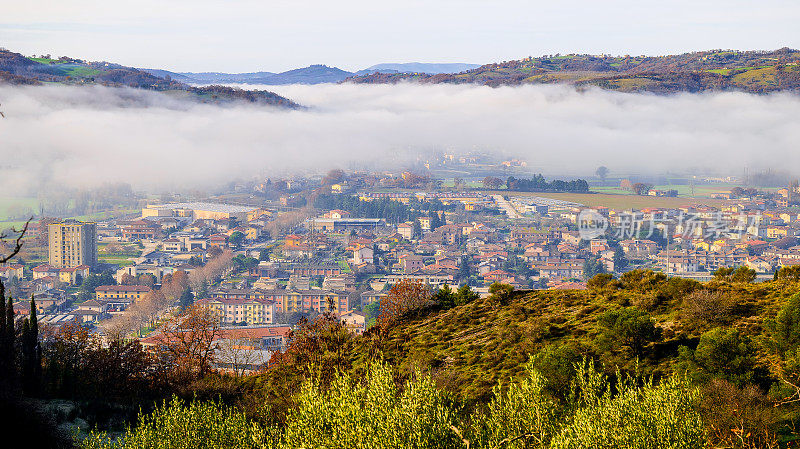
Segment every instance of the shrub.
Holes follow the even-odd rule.
[[[703,395],[699,409],[704,420],[711,444],[717,446],[754,448],[777,447],[777,437],[773,430],[779,418],[777,410],[772,402],[756,386],[752,385],[740,388],[724,380],[715,379],[703,387]]]
[[[526,377],[520,382],[511,384],[505,390],[501,384],[493,388],[493,397],[486,413],[476,413],[472,418],[472,426],[469,432],[471,447],[484,448],[546,448],[556,427],[555,414],[556,404],[544,393],[547,381],[535,368],[530,360],[526,366]]]
[[[454,409],[448,406],[443,393],[436,389],[433,380],[424,376],[406,382],[402,393],[395,383],[390,366],[373,362],[363,382],[356,382],[349,376],[341,374],[334,380],[328,391],[322,391],[317,381],[313,380],[306,383],[296,398],[296,405],[289,413],[285,434],[285,447],[326,448],[385,448],[392,447],[425,448],[429,447],[452,448],[461,446],[451,428],[456,421]]]
[[[247,420],[243,413],[224,407],[217,403],[193,401],[187,405],[174,397],[171,402],[166,402],[149,415],[140,415],[136,426],[127,430],[121,437],[113,441],[101,433],[93,433],[81,443],[81,449],[112,449],[116,448],[135,449],[155,449],[188,448],[209,449],[270,448],[275,447],[275,441],[266,429]]]
[[[651,379],[642,381],[629,377],[621,379],[617,387],[618,393],[613,395],[607,378],[596,371],[590,363],[578,365],[576,386],[582,386],[576,404],[580,406],[565,426],[554,436],[550,447],[554,449],[605,448],[648,449],[652,448],[699,449],[706,446],[706,434],[701,417],[694,407],[699,397],[698,390],[688,385],[683,378],[675,376],[664,380],[655,386]]]
[[[706,323],[713,324],[725,324],[731,321],[734,316],[735,306],[735,301],[728,292],[704,290],[699,290],[689,294],[684,300],[682,310],[687,322],[695,326],[701,326]]]

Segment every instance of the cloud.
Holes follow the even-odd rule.
[[[16,194],[45,185],[91,186],[107,182],[128,182],[136,187],[157,190],[203,187],[228,181],[295,171],[322,171],[335,167],[397,167],[421,151],[438,150],[466,151],[489,150],[526,159],[533,170],[551,174],[588,176],[599,165],[606,165],[616,172],[662,173],[696,167],[736,175],[745,167],[794,167],[800,160],[797,147],[800,131],[795,119],[800,113],[800,97],[790,94],[759,96],[738,93],[684,94],[669,96],[626,94],[596,90],[578,92],[568,86],[531,86],[492,88],[481,86],[419,85],[344,85],[268,87],[310,108],[302,111],[288,111],[267,107],[245,106],[225,107],[189,104],[160,93],[115,88],[50,86],[26,87],[0,86],[0,102],[7,118],[0,120],[0,189]]]

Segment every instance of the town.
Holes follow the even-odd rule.
[[[159,344],[164,326],[194,303],[214,311],[219,321],[218,342],[232,341],[250,350],[245,367],[217,353],[216,368],[255,371],[265,366],[274,351],[286,350],[288,333],[302,321],[326,313],[335,315],[352,332],[359,335],[376,324],[381,302],[393,286],[407,281],[422,285],[431,292],[464,287],[485,298],[494,283],[520,290],[583,290],[595,275],[607,273],[617,276],[638,268],[706,282],[734,270],[755,280],[771,280],[781,268],[800,265],[798,187],[760,190],[737,187],[672,207],[657,202],[678,194],[622,179],[619,186],[632,192],[626,197],[652,201],[653,207],[615,208],[553,198],[566,191],[592,197],[586,180],[546,182],[539,174],[530,180],[487,176],[469,183],[457,177],[449,184],[428,174],[347,173],[334,169],[323,177],[256,182],[247,193],[241,187],[233,199],[202,199],[174,202],[148,202],[132,213],[103,221],[45,218],[28,223],[24,252],[0,269],[7,293],[16,300],[13,311],[21,318],[30,312],[29,299],[34,298],[40,323],[54,328],[75,322],[101,336],[136,338],[146,347]],[[437,164],[474,164],[477,159],[444,157]],[[499,165],[524,167],[526,163],[512,159]]]

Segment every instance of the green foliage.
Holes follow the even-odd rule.
[[[778,313],[775,319],[771,319],[765,320],[765,325],[773,347],[779,354],[783,354],[800,346],[800,294],[794,294]]]
[[[789,267],[782,267],[777,273],[777,280],[794,281],[800,281],[800,266],[791,266]]]
[[[465,284],[460,286],[455,295],[454,299],[455,305],[460,306],[467,304],[479,298],[479,295],[473,291],[467,284]]]
[[[194,303],[195,297],[188,285],[183,291],[179,299],[179,306],[181,311],[185,310]]]
[[[608,343],[613,344],[617,343],[627,347],[637,356],[641,355],[646,344],[657,340],[660,335],[659,329],[655,325],[653,320],[648,313],[636,307],[630,307],[621,309],[610,310],[599,316],[598,322],[604,329],[602,336]]]
[[[185,404],[174,397],[171,402],[166,402],[151,414],[140,414],[137,425],[128,429],[118,440],[112,440],[102,433],[93,433],[81,443],[81,449],[175,449],[182,448],[205,449],[255,449],[275,447],[268,431],[257,424],[249,421],[244,414],[233,409],[227,408],[218,403],[195,401]]]
[[[605,448],[649,449],[654,448],[678,448],[685,449],[706,447],[706,435],[701,417],[694,407],[699,397],[698,390],[690,386],[681,377],[670,377],[655,385],[651,379],[643,380],[627,377],[621,379],[616,388],[618,394],[613,394],[608,379],[596,371],[591,363],[578,364],[576,385],[580,392],[577,402],[580,406],[565,426],[553,438],[550,447],[554,449]]]
[[[492,307],[496,307],[498,305],[506,304],[511,297],[514,290],[513,286],[496,282],[491,284],[489,288],[490,300]]]
[[[489,404],[487,412],[479,413],[472,417],[472,425],[470,431],[471,447],[486,448],[546,448],[557,426],[556,417],[557,403],[548,397],[545,392],[548,381],[542,374],[535,370],[533,362],[526,364],[526,376],[521,382],[513,383],[506,388],[499,384],[493,388],[493,398]]]
[[[599,273],[592,277],[587,281],[587,288],[594,290],[600,290],[606,287],[613,279],[613,275],[609,273]]]
[[[680,352],[682,361],[681,365],[698,381],[706,382],[712,378],[724,379],[738,386],[742,386],[753,381],[755,374],[754,348],[750,339],[741,335],[735,328],[715,328],[703,334],[700,338],[697,348],[693,351],[686,347],[682,347]]]
[[[713,273],[716,280],[743,283],[752,283],[756,278],[756,271],[745,266],[741,266],[735,269],[731,267],[722,267],[718,269]]]
[[[435,302],[440,305],[440,307],[447,309],[455,306],[455,295],[449,285],[445,284],[444,286],[436,291],[431,298]]]
[[[307,382],[296,398],[296,405],[290,410],[285,433],[285,447],[328,448],[457,448],[459,444],[451,428],[456,422],[456,414],[441,391],[437,390],[434,383],[429,377],[418,375],[417,379],[406,382],[402,391],[397,387],[390,367],[381,363],[372,363],[363,382],[359,382],[346,375],[338,375],[327,391],[323,391],[315,380]]]
[[[552,397],[563,400],[569,396],[576,372],[575,367],[581,359],[581,357],[576,349],[568,345],[549,345],[534,355],[531,359],[531,363],[533,368],[544,376],[546,380],[544,391]]]
[[[235,247],[239,247],[243,243],[245,236],[242,232],[238,231],[234,231],[228,238],[228,240],[229,244]]]

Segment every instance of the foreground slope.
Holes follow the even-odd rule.
[[[755,339],[762,335],[764,320],[773,317],[797,291],[797,284],[781,281],[755,284],[723,281],[706,284],[675,278],[667,280],[648,272],[638,278],[632,276],[621,283],[615,281],[609,286],[585,290],[517,291],[507,300],[479,299],[465,305],[409,317],[405,323],[394,328],[384,340],[374,328],[359,342],[356,359],[367,358],[372,348],[379,346],[387,360],[407,373],[419,369],[432,372],[439,383],[467,404],[485,402],[491,395],[492,386],[520,374],[529,358],[543,350],[568,348],[571,356],[588,357],[601,361],[611,372],[616,368],[660,377],[675,372],[680,360],[679,347],[695,348],[702,334],[716,328],[735,329],[745,337]],[[637,308],[652,317],[659,334],[658,338],[645,344],[640,352],[607,338],[608,332],[601,323],[605,312]],[[716,321],[698,318],[694,305],[697,297],[715,293],[731,300]],[[767,350],[756,346],[753,354],[762,368],[767,369]],[[769,380],[758,379],[766,389]]]

